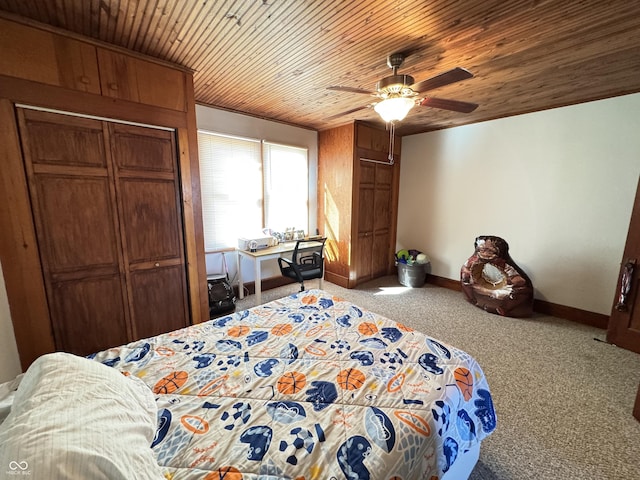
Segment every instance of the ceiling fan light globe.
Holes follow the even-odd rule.
[[[396,121],[400,121],[404,119],[415,103],[413,99],[405,97],[394,97],[385,99],[375,105],[374,109],[386,123]]]

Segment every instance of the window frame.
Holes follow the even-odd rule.
[[[268,216],[267,209],[267,163],[265,150],[267,145],[294,149],[304,151],[306,176],[305,174],[306,196],[306,224],[304,228],[306,232],[309,232],[311,223],[311,200],[310,195],[312,191],[309,184],[311,176],[310,165],[310,150],[308,146],[304,146],[289,144],[262,139],[253,138],[245,136],[222,133],[202,128],[197,128],[197,135],[200,142],[200,135],[208,135],[255,143],[259,143],[259,158],[261,183],[260,196],[260,209],[261,227],[257,230],[260,232],[267,227],[266,224]],[[207,248],[207,241],[205,201],[207,188],[203,186],[202,163],[203,165],[202,151],[199,144],[198,150],[199,154],[202,211],[203,219],[203,234],[205,246],[205,254],[234,251],[236,248],[236,244],[229,246],[214,246],[214,248]],[[221,242],[211,242],[217,244]],[[214,231],[211,235],[215,235]]]

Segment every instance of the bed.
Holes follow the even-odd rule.
[[[0,426],[0,461],[19,469],[26,464],[31,472],[43,467],[38,445],[24,446],[29,428],[56,429],[50,411],[34,421],[34,410],[72,408],[59,422],[68,430],[97,429],[96,457],[118,457],[136,456],[136,465],[109,465],[122,474],[122,478],[163,478],[175,480],[376,479],[386,480],[433,479],[457,480],[467,478],[478,458],[480,442],[496,428],[496,416],[486,377],[477,362],[467,353],[323,291],[310,290],[197,325],[97,353],[87,359],[76,357],[73,365],[63,366],[71,355],[54,354],[56,361],[27,381],[32,365],[17,390],[10,415]],[[74,412],[75,384],[85,400]],[[107,444],[115,452],[98,452]],[[91,449],[84,438],[79,449]],[[48,452],[61,442],[52,441]],[[120,478],[112,472],[104,478]],[[110,424],[101,431],[101,421]],[[91,373],[79,373],[87,366]]]

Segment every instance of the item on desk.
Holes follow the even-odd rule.
[[[270,236],[272,240],[271,246],[277,246],[282,240],[279,233],[278,232],[274,232],[272,229],[268,228],[264,228],[262,231],[265,236]]]
[[[289,241],[293,240],[295,229],[294,227],[289,227],[291,228],[286,228],[284,234],[284,239],[285,241]]]
[[[267,248],[278,244],[275,238],[271,236],[259,236],[247,238],[243,237],[238,239],[238,248],[241,250],[246,250],[255,251]],[[255,242],[254,249],[252,246],[252,242]]]

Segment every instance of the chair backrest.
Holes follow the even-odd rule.
[[[321,238],[317,239],[310,239],[298,240],[292,254],[292,262],[302,267],[317,268],[323,268],[323,251],[326,238]]]

